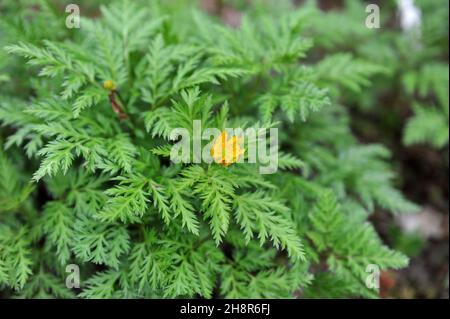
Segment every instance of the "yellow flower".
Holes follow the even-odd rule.
[[[226,132],[222,132],[216,139],[211,149],[211,155],[216,163],[226,166],[228,166],[238,161],[241,156],[245,153],[245,149],[241,148],[242,139],[235,136],[228,138],[228,134]]]
[[[116,87],[115,83],[111,80],[105,80],[103,84],[103,86],[106,90],[113,91],[117,88]]]

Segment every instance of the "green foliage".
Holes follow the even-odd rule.
[[[339,53],[334,55],[330,55],[319,63],[317,67],[317,76],[326,83],[332,82],[333,83],[339,83],[342,87],[355,92],[360,92],[362,88],[370,85],[370,78],[375,74],[387,71],[380,65],[361,60],[356,59],[349,54],[343,53]]]
[[[332,192],[325,192],[320,198],[316,206],[309,216],[312,227],[308,234],[319,253],[327,251],[326,264],[330,271],[335,275],[337,280],[348,283],[346,289],[350,289],[354,293],[369,297],[375,294],[365,286],[365,280],[367,277],[367,267],[370,265],[376,265],[380,270],[389,268],[394,269],[405,267],[408,263],[407,257],[400,253],[389,249],[381,242],[372,226],[367,223],[356,222],[349,218],[338,205],[335,197]],[[313,290],[315,286],[308,288]],[[324,271],[324,275],[328,274]]]
[[[25,229],[15,232],[3,225],[1,229],[0,243],[1,251],[0,257],[2,268],[1,273],[2,285],[7,285],[16,290],[22,289],[25,285],[33,271],[32,270],[32,262],[31,257],[30,244],[24,233]]]
[[[405,129],[404,142],[407,145],[419,143],[431,143],[434,147],[440,148],[448,144],[449,138],[449,121],[448,116],[443,115],[440,111],[433,107],[424,107],[417,104],[414,108],[415,115],[409,120]]]
[[[413,2],[421,12],[419,37],[414,30],[402,30],[400,25],[390,26],[393,20],[401,21],[397,1],[384,1],[381,7],[381,29],[361,28],[360,24],[366,19],[364,3],[347,0],[343,10],[324,13],[314,9],[312,14],[321,18],[311,19],[307,22],[310,32],[317,36],[316,45],[332,53],[318,64],[323,66],[324,81],[331,78],[333,82],[340,82],[343,87],[355,91],[368,86],[370,77],[377,74],[381,79],[369,89],[365,89],[363,94],[353,95],[354,104],[365,113],[376,116],[383,120],[387,118],[404,128],[403,141],[406,146],[417,144],[429,145],[439,150],[448,149],[449,96],[449,73],[448,54],[449,40],[448,27],[449,5],[446,1],[432,0],[418,0]],[[389,105],[379,105],[385,98],[389,94]],[[404,120],[405,109],[409,110],[408,120]],[[343,49],[351,53],[342,53]]]
[[[186,1],[106,1],[98,18],[83,17],[81,29],[64,29],[61,11],[54,14],[47,1],[30,0],[21,7],[9,0],[1,10],[17,14],[18,20],[2,17],[2,56],[9,60],[5,65],[0,61],[0,82],[20,76],[20,83],[6,85],[0,93],[1,148],[0,153],[0,294],[7,297],[56,298],[215,298],[373,297],[378,293],[365,287],[366,267],[374,263],[382,269],[395,269],[407,266],[407,258],[385,246],[366,218],[378,208],[398,214],[417,210],[395,187],[396,177],[388,163],[390,151],[381,145],[360,145],[350,129],[346,95],[362,96],[374,76],[386,75],[386,68],[354,53],[342,53],[316,23],[322,13],[310,4],[294,9],[275,1],[247,6],[240,28],[232,28]],[[172,129],[182,128],[193,134],[193,120],[200,120],[203,127],[279,128],[278,171],[272,175],[259,175],[258,164],[237,163],[227,166],[211,163],[175,164],[168,159],[173,142]],[[81,266],[81,291],[70,290],[64,286],[68,263]],[[441,96],[445,92],[431,76],[420,92]],[[426,133],[440,145],[446,143],[440,133]],[[338,33],[347,33],[356,26],[347,22]],[[42,8],[27,19],[33,3]],[[113,81],[114,89],[102,86],[106,80]],[[324,47],[330,48],[330,54],[317,53]],[[316,52],[312,39],[319,33]],[[42,28],[43,20],[56,28]]]

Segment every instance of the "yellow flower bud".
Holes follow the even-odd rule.
[[[111,80],[105,80],[103,84],[103,87],[107,90],[112,91],[116,89],[116,87],[115,83]]]

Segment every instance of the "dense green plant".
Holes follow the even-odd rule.
[[[315,37],[316,46],[331,52],[347,51],[355,57],[385,69],[380,69],[378,80],[369,88],[365,87],[364,94],[347,94],[346,99],[361,110],[378,115],[381,121],[403,127],[403,143],[408,146],[415,144],[429,144],[435,148],[440,149],[448,146],[449,134],[449,73],[448,56],[449,38],[448,34],[449,8],[449,1],[435,0],[417,0],[413,2],[421,12],[420,31],[412,30],[402,30],[400,24],[400,14],[397,1],[383,1],[380,5],[380,15],[381,21],[379,29],[362,28],[361,24],[365,21],[365,7],[367,3],[356,1],[345,1],[344,9],[327,12],[315,11],[316,19],[309,19],[308,29]],[[355,60],[350,58],[339,63],[331,64],[334,74],[359,74],[351,68]],[[389,102],[383,110],[379,103],[385,100]],[[403,121],[405,109],[410,111],[406,114],[407,122]]]
[[[394,184],[395,175],[389,166],[389,150],[381,145],[361,145],[350,131],[348,113],[340,94],[361,94],[361,88],[369,86],[371,77],[386,71],[382,66],[341,52],[324,55],[314,53],[309,22],[316,18],[317,10],[310,5],[295,10],[277,3],[248,7],[239,29],[232,28],[198,10],[188,1],[128,1],[114,1],[101,9],[101,18],[83,18],[81,29],[65,29],[63,14],[37,0],[38,8],[8,0],[2,10],[9,14],[2,17],[4,49],[0,74],[6,83],[1,92],[0,120],[3,125],[0,164],[0,294],[5,297],[74,297],[97,298],[170,297],[289,298],[298,295],[305,297],[377,297],[377,291],[366,287],[367,266],[373,264],[383,269],[406,267],[407,257],[386,247],[367,218],[378,206],[396,214],[416,211],[416,206],[405,200]],[[181,127],[192,131],[192,120],[200,119],[205,127],[277,127],[280,131],[279,171],[272,175],[259,175],[257,165],[174,164],[166,158],[173,142],[169,138],[170,129]],[[81,290],[65,288],[66,265],[77,264],[81,270]],[[56,27],[42,28],[42,22]]]

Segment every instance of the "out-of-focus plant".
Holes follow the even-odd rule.
[[[310,19],[310,30],[314,36],[316,45],[329,53],[347,51],[355,57],[341,63],[332,63],[341,70],[337,74],[347,73],[354,74],[351,68],[357,58],[384,68],[384,70],[370,88],[365,88],[364,93],[343,97],[363,111],[375,113],[383,111],[381,121],[393,122],[404,127],[403,142],[407,145],[420,143],[429,144],[439,149],[448,146],[449,132],[449,74],[448,55],[449,39],[448,35],[449,7],[448,1],[434,0],[429,1],[421,0],[412,2],[420,13],[418,22],[410,29],[401,28],[402,13],[400,1],[384,1],[379,4],[381,21],[379,30],[361,27],[367,15],[365,9],[368,3],[356,1],[345,1],[342,10],[334,10],[329,12],[315,11],[320,18]],[[403,120],[405,110],[411,114],[405,124]],[[398,112],[400,118],[392,118],[392,112]],[[385,108],[379,107],[385,100],[388,104]]]

